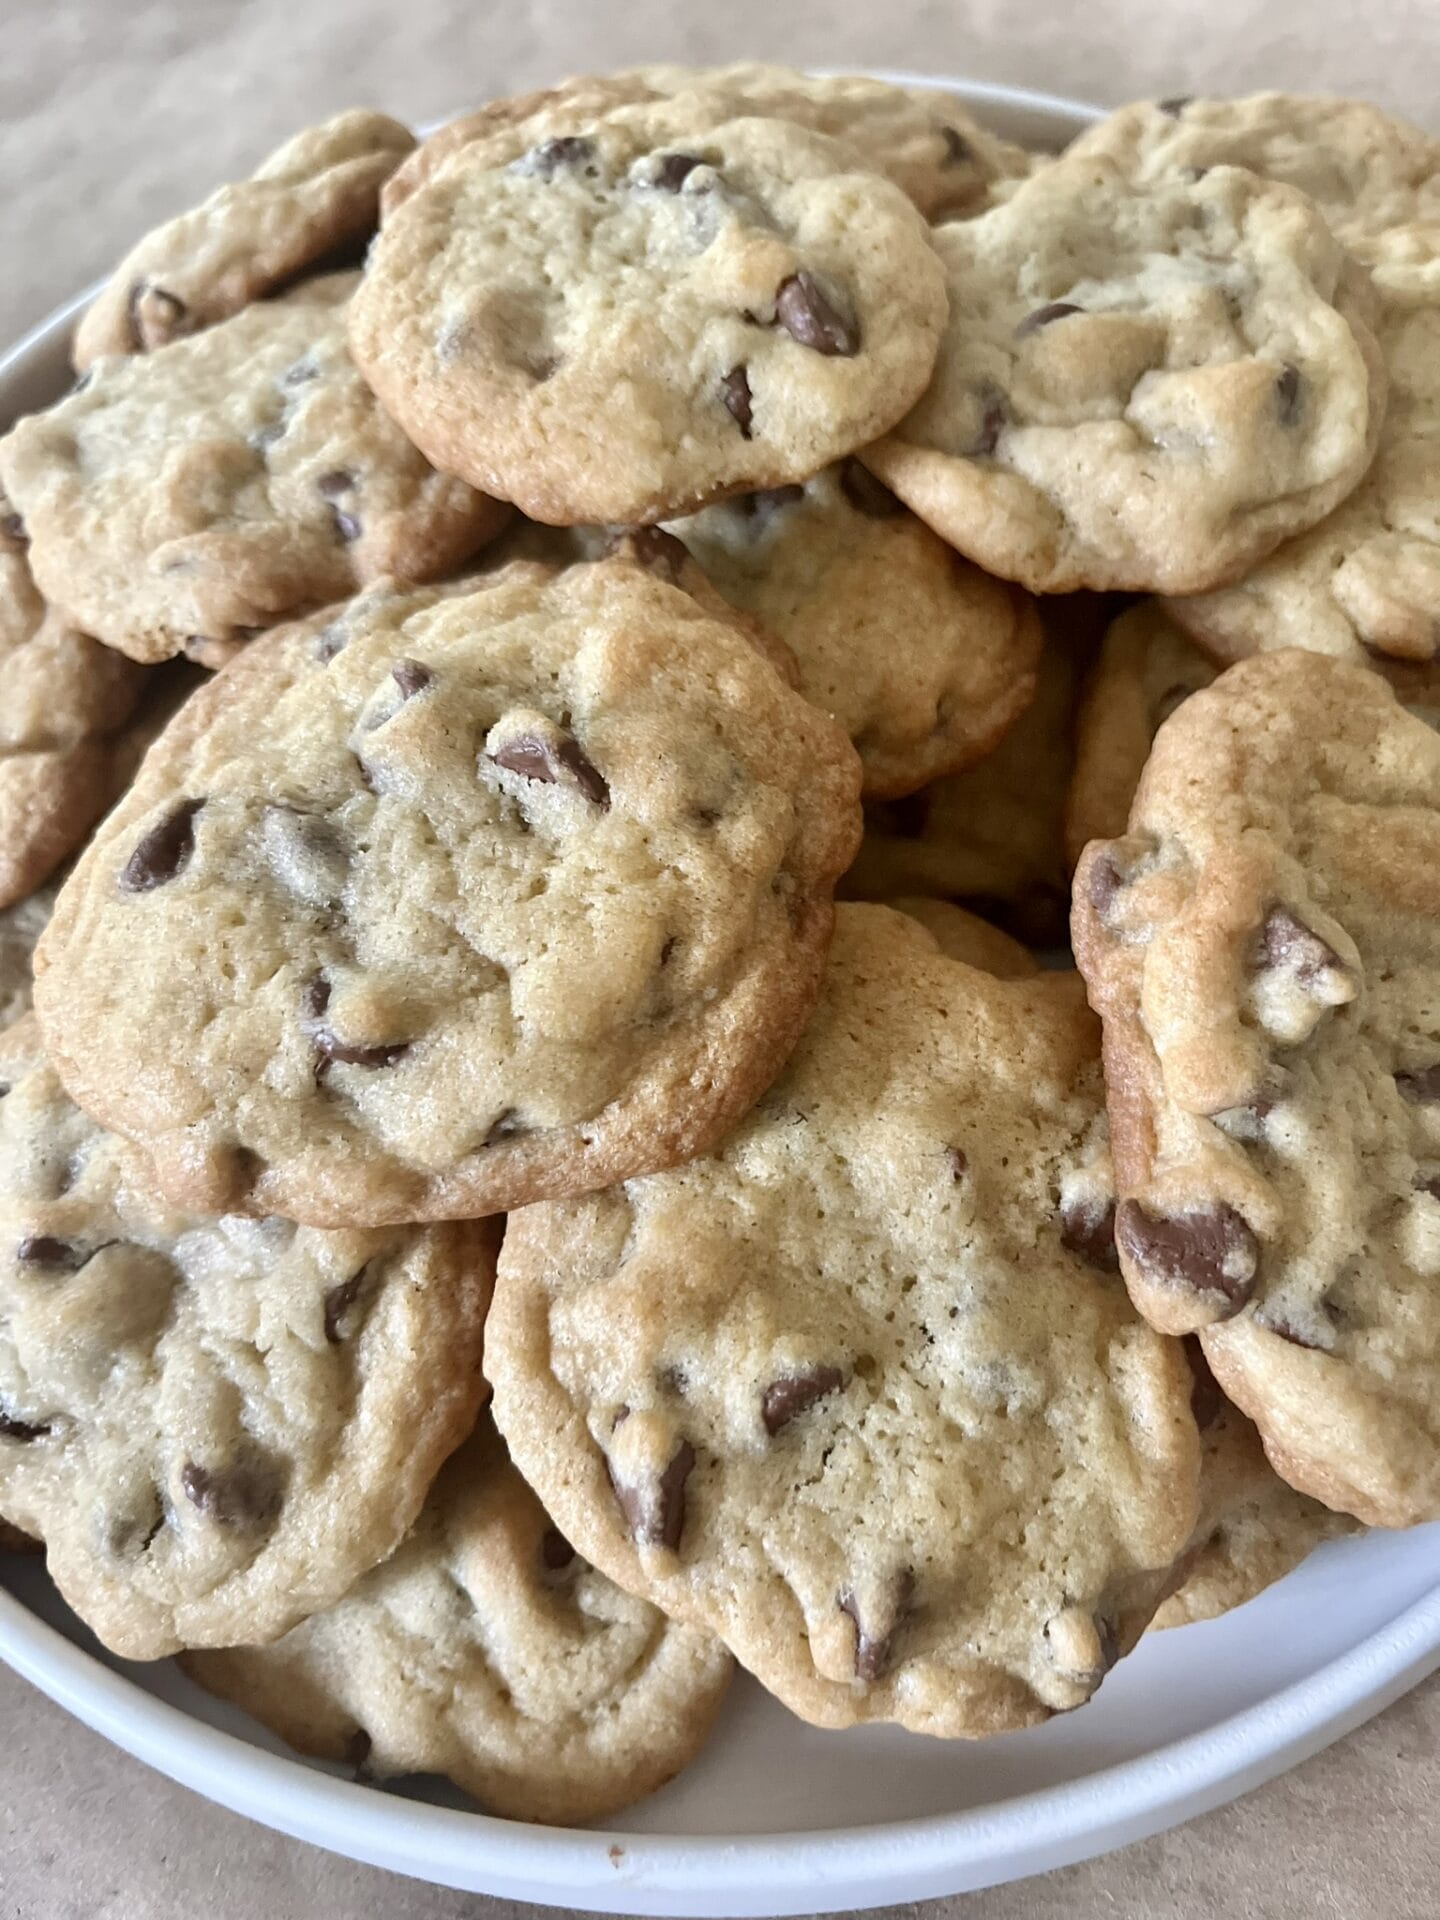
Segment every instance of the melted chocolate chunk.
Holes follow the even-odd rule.
[[[839,1610],[851,1619],[856,1629],[855,1677],[870,1684],[882,1679],[892,1666],[896,1642],[913,1602],[915,1582],[913,1572],[907,1569],[897,1580],[889,1624],[879,1629],[862,1621],[857,1596],[849,1589],[838,1597]]]
[[[859,350],[859,331],[842,315],[811,274],[802,269],[782,283],[776,294],[776,319],[797,343],[826,356],[853,357]]]
[[[705,164],[699,156],[682,152],[664,155],[653,177],[653,184],[662,190],[678,193],[689,175],[698,167]]]
[[[204,804],[203,798],[183,801],[141,838],[118,878],[121,890],[134,893],[152,890],[175,879],[188,862],[194,847],[194,822]]]
[[[26,1443],[32,1442],[47,1436],[52,1430],[49,1424],[30,1422],[22,1419],[16,1414],[9,1411],[0,1403],[0,1438]]]
[[[1084,308],[1074,303],[1061,301],[1048,303],[1032,311],[1015,327],[1014,334],[1015,339],[1024,338],[1066,317],[1085,312]]]
[[[1118,1211],[1116,1233],[1119,1248],[1152,1285],[1217,1297],[1225,1304],[1224,1318],[1238,1312],[1252,1295],[1258,1280],[1259,1242],[1241,1213],[1224,1202],[1169,1218],[1151,1214],[1135,1200],[1126,1200]]]
[[[821,1399],[838,1390],[844,1383],[843,1373],[833,1366],[821,1365],[800,1373],[781,1376],[764,1388],[762,1395],[762,1420],[768,1435],[773,1437],[794,1419]]]
[[[753,410],[753,398],[746,367],[740,363],[724,375],[720,383],[721,400],[739,427],[742,438],[749,440],[752,436]]]
[[[496,764],[527,779],[549,784],[566,784],[575,787],[590,801],[603,809],[608,809],[610,802],[609,786],[572,735],[563,734],[554,742],[535,734],[521,733],[501,745],[492,755]]]
[[[325,500],[333,501],[352,489],[356,483],[354,474],[345,469],[332,469],[319,476],[315,483],[317,490]]]
[[[274,1519],[280,1510],[283,1490],[279,1473],[267,1463],[254,1459],[226,1469],[208,1469],[192,1461],[186,1463],[181,1472],[181,1487],[188,1501],[207,1518],[226,1528],[256,1527]]]
[[[660,1546],[677,1551],[684,1525],[686,1484],[696,1461],[694,1447],[685,1440],[655,1483],[637,1488],[622,1482],[607,1461],[607,1468],[616,1499],[637,1544]]]
[[[552,178],[560,169],[586,165],[594,159],[595,150],[592,140],[579,136],[566,136],[551,139],[532,149],[527,157],[532,168],[546,178]]]
[[[421,663],[409,658],[402,658],[391,667],[391,675],[404,700],[408,701],[433,683],[435,676],[432,670]]]
[[[73,1273],[79,1271],[93,1255],[91,1251],[77,1247],[71,1243],[48,1235],[35,1235],[22,1239],[16,1249],[16,1257],[22,1263],[55,1272]]]
[[[1116,1209],[1113,1202],[1102,1203],[1092,1201],[1074,1201],[1061,1212],[1061,1242],[1065,1248],[1079,1255],[1098,1271],[1119,1272],[1119,1258],[1115,1240]]]
[[[1258,965],[1292,972],[1302,986],[1313,986],[1325,972],[1348,972],[1334,948],[1283,906],[1274,906],[1269,911],[1258,935],[1255,959]]]

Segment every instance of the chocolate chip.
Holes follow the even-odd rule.
[[[546,1571],[559,1572],[570,1566],[577,1557],[574,1549],[558,1529],[551,1527],[542,1535],[540,1543],[541,1558]]]
[[[533,733],[521,733],[501,745],[491,756],[497,765],[524,778],[548,784],[566,784],[574,786],[590,801],[603,809],[608,809],[610,800],[609,786],[572,735],[564,734],[553,741]]]
[[[942,165],[948,168],[971,162],[974,158],[974,150],[972,142],[952,126],[947,125],[940,127],[940,135],[946,147]]]
[[[203,799],[185,800],[145,834],[137,844],[119,877],[121,890],[134,893],[152,890],[175,879],[188,862],[194,846],[194,820],[204,804]]]
[[[777,321],[797,343],[827,356],[852,356],[859,351],[859,332],[841,314],[811,274],[802,269],[782,283],[776,294]]]
[[[0,519],[0,534],[6,539],[17,544],[24,545],[29,544],[29,537],[22,516],[17,512],[10,512]]]
[[[781,1376],[764,1388],[762,1395],[762,1420],[768,1435],[774,1437],[791,1421],[821,1399],[836,1391],[843,1385],[844,1377],[839,1369],[825,1364],[800,1373]]]
[[[591,139],[577,136],[555,137],[533,148],[525,158],[525,163],[542,177],[551,178],[563,167],[581,166],[590,162],[596,153]]]
[[[36,1235],[21,1239],[16,1250],[16,1257],[20,1262],[52,1271],[71,1273],[79,1271],[91,1257],[91,1253],[68,1242],[48,1235]]]
[[[1291,426],[1298,420],[1301,410],[1300,400],[1302,387],[1302,379],[1298,368],[1288,362],[1283,368],[1276,381],[1276,395],[1281,425]]]
[[[356,1045],[343,1041],[323,1019],[331,999],[331,985],[321,974],[307,984],[302,999],[303,1024],[321,1061],[320,1078],[330,1064],[347,1064],[375,1068],[388,1068],[408,1052],[410,1043],[404,1042],[373,1045]]]
[[[959,1183],[968,1171],[968,1157],[962,1148],[952,1147],[947,1150],[946,1158],[953,1183]]]
[[[973,458],[987,457],[995,452],[1007,420],[1007,413],[1004,398],[996,388],[988,387],[977,394],[981,409],[980,427],[972,443],[965,451],[965,457]]]
[[[890,490],[859,461],[852,458],[844,461],[840,473],[840,485],[845,496],[852,506],[870,518],[883,519],[897,516],[905,511],[903,505]]]
[[[225,1527],[254,1527],[274,1519],[281,1507],[282,1489],[279,1474],[267,1463],[258,1460],[243,1462],[227,1469],[211,1470],[190,1461],[181,1469],[181,1485],[186,1498],[206,1517]]]
[[[362,534],[362,523],[353,515],[343,511],[332,503],[331,512],[335,529],[342,540],[348,543],[357,540]]]
[[[1311,987],[1327,972],[1348,972],[1336,950],[1282,905],[1269,909],[1258,936],[1254,958],[1256,964],[1271,969],[1283,969],[1293,974],[1301,985]]]
[[[1200,1431],[1205,1431],[1213,1424],[1224,1404],[1224,1397],[1211,1369],[1199,1338],[1192,1333],[1182,1337],[1182,1345],[1192,1373],[1192,1386],[1190,1400],[1192,1415]]]
[[[653,177],[653,184],[660,189],[678,193],[685,180],[695,168],[704,164],[700,157],[689,153],[680,152],[664,155]]]
[[[1119,1259],[1115,1241],[1115,1203],[1091,1200],[1074,1200],[1061,1211],[1061,1242],[1065,1248],[1081,1256],[1093,1267],[1102,1271],[1119,1271]]]
[[[1194,1210],[1169,1218],[1151,1214],[1136,1200],[1126,1200],[1117,1212],[1116,1235],[1119,1248],[1152,1285],[1219,1296],[1226,1306],[1222,1319],[1240,1310],[1252,1294],[1258,1281],[1259,1244],[1250,1226],[1238,1211],[1222,1201],[1205,1210]]]
[[[318,975],[306,984],[302,997],[302,1008],[305,1018],[312,1020],[320,1018],[327,1009],[331,995],[331,985],[323,975]]]
[[[1193,102],[1194,96],[1185,95],[1167,97],[1157,103],[1159,111],[1170,117],[1178,117],[1188,105]]]
[[[409,658],[403,658],[392,665],[391,675],[404,700],[408,701],[431,684],[435,677],[433,671],[421,663]]]
[[[1032,311],[1015,327],[1014,334],[1015,339],[1024,338],[1066,317],[1085,312],[1084,308],[1074,303],[1061,301],[1048,303]]]
[[[677,1551],[684,1525],[686,1483],[696,1461],[694,1447],[684,1440],[656,1482],[642,1488],[623,1483],[607,1461],[607,1469],[616,1499],[637,1544],[661,1546]]]
[[[43,1423],[34,1423],[23,1420],[0,1405],[0,1437],[26,1443],[45,1437],[52,1431],[50,1425]]]
[[[1088,874],[1088,896],[1092,907],[1102,921],[1106,920],[1113,902],[1126,883],[1112,855],[1102,854],[1095,855],[1090,864]]]
[[[749,440],[752,436],[752,394],[745,365],[739,363],[724,375],[720,383],[720,392],[723,403],[740,428],[742,438]]]
[[[895,1643],[913,1600],[914,1574],[907,1569],[897,1580],[890,1623],[883,1631],[873,1631],[862,1622],[857,1596],[850,1590],[843,1592],[838,1599],[839,1610],[851,1619],[856,1629],[854,1669],[857,1679],[870,1683],[883,1679],[893,1661]]]
[[[323,1323],[326,1340],[333,1345],[338,1345],[352,1333],[354,1328],[347,1328],[344,1323],[349,1312],[361,1295],[372,1263],[367,1262],[352,1276],[327,1290],[323,1298]]]
[[[354,475],[346,469],[332,469],[317,477],[315,484],[317,490],[323,498],[333,501],[352,489],[356,484]]]
[[[134,350],[144,352],[168,342],[188,314],[188,309],[184,300],[162,288],[142,280],[134,283],[130,289],[127,306],[131,343]]]
[[[1394,1076],[1397,1089],[1406,1100],[1414,1104],[1426,1104],[1440,1102],[1440,1061],[1424,1068],[1400,1071]]]
[[[679,539],[662,528],[653,525],[617,530],[605,547],[602,557],[608,557],[624,549],[639,564],[672,584],[677,583],[689,558],[688,551]]]

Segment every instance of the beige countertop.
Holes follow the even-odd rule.
[[[1241,91],[1267,85],[1355,92],[1439,126],[1440,0],[1146,0],[949,0],[730,1],[714,11],[651,0],[512,0],[506,5],[433,0],[10,0],[0,73],[0,340],[9,339],[105,268],[142,227],[231,176],[286,133],[343,105],[373,102],[415,121],[572,71],[648,59],[723,60],[748,57],[945,70],[1111,102],[1146,93]],[[326,1856],[211,1807],[110,1748],[0,1669],[0,1920],[462,1920],[496,1920],[533,1909],[426,1888]],[[989,1893],[897,1910],[924,1920],[1210,1920],[1433,1920],[1440,1907],[1440,1678],[1327,1752],[1235,1805],[1112,1857]]]

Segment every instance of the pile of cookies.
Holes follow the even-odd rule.
[[[377,113],[345,113],[136,245],[79,325],[74,390],[0,443],[0,1514],[108,1648],[185,1668],[303,1749],[381,1776],[444,1773],[495,1813],[565,1823],[604,1815],[668,1780],[704,1742],[737,1661],[806,1721],[971,1738],[1083,1705],[1144,1633],[1238,1606],[1336,1532],[1440,1517],[1440,142],[1358,104],[1274,95],[1126,107],[1054,158],[1007,147],[943,93],[749,67],[639,70],[489,105],[421,143]]]

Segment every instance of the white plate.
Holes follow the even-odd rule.
[[[678,1781],[628,1816],[624,1832],[568,1832],[491,1819],[438,1790],[376,1792],[289,1756],[255,1725],[191,1687],[171,1664],[134,1666],[109,1658],[60,1603],[34,1563],[0,1560],[0,1658],[109,1740],[194,1790],[272,1827],[360,1860],[457,1888],[570,1907],[640,1915],[771,1915],[860,1908],[958,1892],[1066,1864],[1142,1837],[1223,1802],[1300,1760],[1369,1717],[1440,1665],[1440,1526],[1331,1544],[1282,1584],[1223,1620],[1154,1637],[1118,1669],[1091,1706],[1032,1731],[975,1744],[934,1742],[885,1728],[825,1734],[795,1721],[746,1678],[737,1683],[714,1742]],[[0,363],[0,419],[49,400],[65,383],[64,341],[79,302],[42,326]],[[998,132],[1036,144],[1058,144],[1094,116],[1080,104],[1001,88],[956,85]]]

